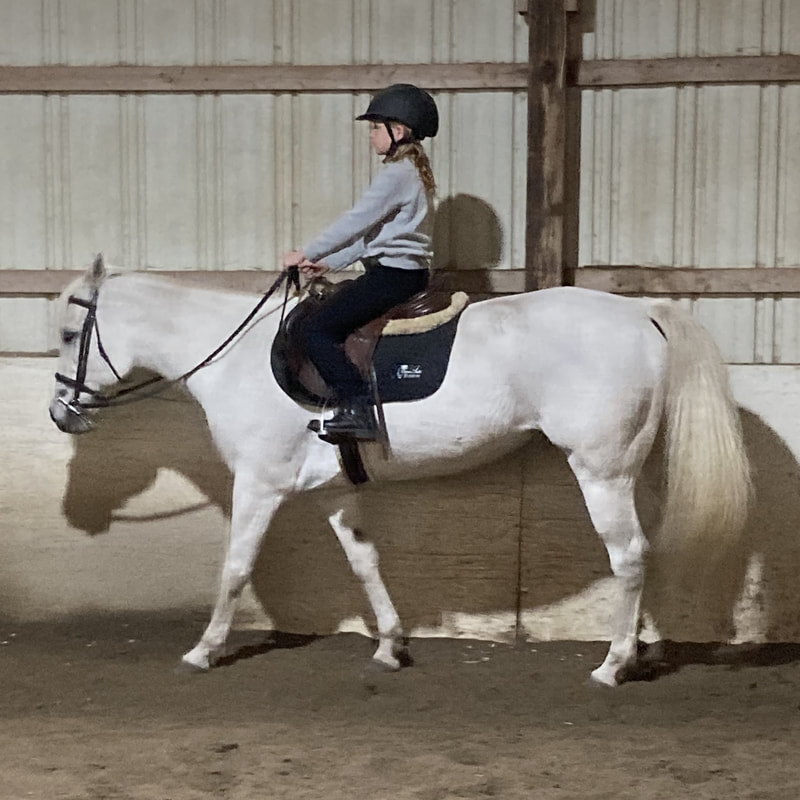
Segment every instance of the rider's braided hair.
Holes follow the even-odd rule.
[[[416,139],[409,138],[396,146],[391,154],[385,157],[384,163],[395,162],[405,158],[410,159],[417,169],[426,191],[433,193],[437,189],[429,158],[420,141]],[[411,133],[405,125],[404,128],[408,131],[407,136],[411,137]]]

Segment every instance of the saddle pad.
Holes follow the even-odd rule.
[[[401,335],[382,335],[378,340],[373,357],[373,361],[379,396],[384,403],[417,400],[431,395],[439,388],[445,377],[459,318],[458,316],[439,326],[426,331]]]
[[[382,335],[375,346],[373,361],[379,397],[383,403],[417,400],[431,395],[438,389],[444,379],[461,312],[466,304],[459,303],[456,310],[450,309],[449,319],[443,323],[440,315],[432,328],[432,319],[425,323],[426,317],[421,317],[417,320],[397,320],[398,323],[418,322],[418,332],[401,332],[403,326],[396,326],[394,335]],[[291,345],[292,328],[303,318],[302,303],[288,315],[283,327],[273,341],[271,353],[271,367],[276,380],[285,393],[301,404],[316,406],[335,404],[335,399],[322,382],[317,372],[309,362],[299,363]],[[414,326],[408,326],[407,330],[412,330]]]

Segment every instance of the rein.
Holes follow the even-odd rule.
[[[73,393],[71,400],[59,399],[71,413],[81,417],[83,409],[93,409],[121,405],[149,398],[180,382],[184,381],[212,362],[243,331],[278,288],[286,280],[285,293],[282,306],[280,324],[282,325],[291,285],[300,292],[299,271],[296,266],[282,272],[245,318],[225,340],[201,361],[178,377],[170,380],[157,376],[120,390],[110,397],[85,385],[85,379],[92,335],[96,335],[98,351],[117,379],[123,380],[111,361],[102,343],[97,318],[97,305],[99,288],[95,288],[90,299],[86,300],[73,295],[68,298],[68,303],[87,308],[87,313],[81,330],[76,374],[74,379],[57,372],[55,376],[56,381],[72,389]],[[94,399],[87,402],[80,402],[80,394],[88,394]],[[139,391],[155,384],[155,388],[147,392]]]

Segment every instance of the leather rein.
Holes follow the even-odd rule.
[[[96,338],[99,353],[118,381],[124,380],[111,361],[103,345],[97,321],[97,307],[99,287],[95,288],[89,300],[70,295],[67,303],[88,309],[80,334],[77,366],[75,379],[56,371],[55,377],[56,381],[73,390],[72,396],[69,400],[58,398],[71,414],[83,419],[85,410],[121,405],[149,398],[180,382],[184,381],[209,364],[243,331],[282,283],[286,281],[285,293],[281,313],[282,324],[291,286],[300,291],[299,271],[295,266],[282,272],[245,318],[225,340],[201,361],[175,379],[168,380],[160,376],[155,376],[132,386],[120,389],[111,396],[89,387],[84,383],[93,333]],[[81,394],[90,396],[92,400],[80,402]],[[155,387],[147,392],[140,391],[149,386]]]

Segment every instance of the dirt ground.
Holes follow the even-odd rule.
[[[788,645],[722,647],[667,643],[659,668],[612,691],[589,685],[587,675],[605,653],[605,643],[570,642],[505,645],[463,640],[420,639],[409,642],[415,663],[396,674],[376,674],[366,670],[373,643],[355,634],[317,638],[243,631],[233,633],[231,657],[208,675],[189,676],[173,671],[180,655],[200,634],[204,615],[95,616],[49,623],[0,624],[3,729],[0,735],[0,799],[193,800],[200,798],[306,798],[387,800],[465,798],[794,798],[800,797],[800,761],[796,756],[800,719],[800,646]]]

